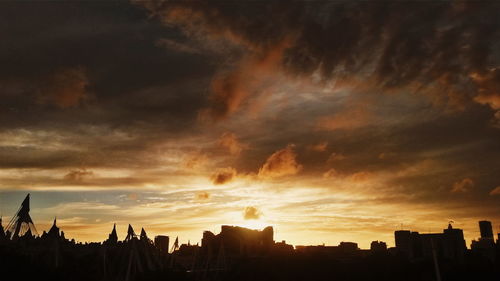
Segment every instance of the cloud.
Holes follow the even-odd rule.
[[[178,42],[174,40],[164,38],[160,39],[156,42],[156,45],[160,46],[179,52],[183,52],[191,54],[200,54],[201,50],[187,44]]]
[[[347,158],[344,154],[340,153],[333,152],[329,157],[327,160],[327,163],[332,163],[332,162],[345,160]]]
[[[256,207],[250,206],[245,208],[243,216],[245,220],[255,220],[260,218],[262,214],[261,213]]]
[[[135,193],[129,193],[126,195],[126,199],[128,200],[135,201],[139,199],[139,195],[138,194],[134,192]]]
[[[216,185],[220,185],[225,184],[231,181],[235,178],[237,173],[235,169],[231,167],[226,167],[228,168],[219,168],[211,177],[212,182]]]
[[[347,109],[339,112],[332,115],[322,117],[318,119],[316,125],[318,130],[328,130],[330,131],[343,129],[346,130],[350,130],[359,128],[368,125],[372,119],[373,115],[365,109],[357,108],[352,109]]]
[[[198,152],[194,152],[184,157],[184,158],[181,164],[183,168],[192,169],[196,169],[201,167],[208,163],[209,160],[207,155],[203,153]]]
[[[338,175],[338,172],[334,169],[332,168],[327,171],[323,173],[323,178],[330,178],[334,177]]]
[[[478,94],[474,97],[474,101],[480,104],[484,105],[488,105],[491,109],[495,111],[494,117],[493,122],[494,120],[495,125],[500,126],[500,68],[496,68],[483,73],[475,73],[471,74],[471,77],[476,84],[478,88]]]
[[[87,178],[93,176],[93,172],[85,169],[86,168],[81,168],[83,169],[79,169],[73,170],[67,173],[64,177],[64,179],[78,182],[82,181]]]
[[[370,3],[316,2],[297,2],[285,5],[281,1],[214,3],[169,2],[160,4],[156,1],[139,1],[138,3],[170,25],[179,26],[187,36],[197,36],[214,41],[223,41],[243,53],[241,61],[246,61],[248,54],[266,57],[278,48],[282,42],[286,42],[271,65],[289,75],[306,77],[319,76],[321,80],[342,79],[365,81],[374,81],[374,86],[386,91],[397,89],[408,90],[428,95],[458,107],[471,100],[469,89],[475,87],[469,73],[485,72],[491,64],[495,66],[494,45],[498,43],[498,25],[495,12],[499,7],[498,3],[467,3],[460,8],[453,2],[374,2]],[[246,83],[253,80],[249,71],[252,67],[243,66],[216,79],[213,88],[213,117],[224,117],[233,112],[251,95],[256,94]],[[346,123],[342,128],[356,126],[345,119],[337,119],[332,123],[325,120],[324,127],[336,127],[335,123]]]
[[[373,173],[366,171],[360,171],[362,172],[357,172],[351,175],[350,178],[353,182],[365,182],[373,178]]]
[[[290,144],[285,148],[277,151],[270,156],[269,157],[261,168],[259,169],[258,176],[262,178],[271,178],[297,174],[302,168],[302,165],[299,164],[296,159],[297,156],[294,150],[294,144]]]
[[[322,152],[326,151],[326,150],[328,146],[328,142],[326,141],[324,141],[313,145],[309,145],[307,148],[310,150],[318,152]]]
[[[61,108],[75,107],[88,97],[87,89],[89,82],[83,67],[74,67],[72,68],[65,68],[55,72],[42,82],[40,89],[40,98],[42,102],[53,104]]]
[[[226,118],[239,110],[249,97],[254,97],[266,94],[272,86],[271,85],[276,82],[275,74],[278,70],[279,66],[279,62],[283,53],[284,47],[282,43],[271,49],[265,51],[267,52],[252,54],[248,55],[234,66],[233,69],[222,71],[214,77],[211,84],[210,107],[201,112],[202,118],[209,117],[215,120],[220,120]]]
[[[245,150],[246,146],[242,144],[241,144],[235,134],[233,133],[225,132],[227,133],[222,134],[218,141],[219,145],[220,145],[228,149],[231,154],[235,155],[239,155],[244,148]]]
[[[492,190],[491,191],[489,194],[492,195],[500,195],[500,186],[498,186]]]
[[[474,183],[472,179],[468,178],[465,178],[460,181],[454,183],[452,187],[451,192],[456,193],[462,193],[470,191],[474,186]]]
[[[195,194],[195,200],[202,201],[204,201],[209,200],[211,196],[210,193],[209,193],[205,191],[200,191]]]

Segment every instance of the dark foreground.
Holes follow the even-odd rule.
[[[355,256],[308,252],[273,252],[263,256],[227,258],[223,261],[215,260],[216,267],[203,265],[202,257],[196,253],[161,254],[150,251],[149,258],[143,254],[152,249],[145,248],[139,241],[114,245],[88,244],[64,244],[34,247],[36,242],[18,241],[20,242],[0,245],[0,262],[2,266],[2,280],[175,280],[268,280],[272,281],[285,280],[403,280],[437,280],[433,260],[422,260],[410,261],[403,257],[386,252],[364,254]],[[438,261],[441,280],[500,280],[500,263],[468,252],[463,263],[458,263],[442,259]]]

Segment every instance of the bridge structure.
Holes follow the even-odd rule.
[[[19,209],[16,213],[11,219],[6,228],[6,236],[9,238],[14,240],[22,236],[27,235],[38,235],[36,228],[32,219],[29,213],[30,209],[30,194],[27,195],[21,204]]]

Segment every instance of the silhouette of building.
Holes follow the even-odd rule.
[[[409,258],[413,258],[414,254],[414,245],[417,239],[413,238],[412,237],[411,231],[407,230],[397,230],[399,231],[395,231],[395,242],[396,248],[398,252],[399,253]]]
[[[372,241],[370,245],[370,251],[373,253],[379,253],[386,252],[387,250],[387,245],[385,242],[379,241]]]
[[[162,253],[168,253],[169,245],[169,236],[159,235],[154,237],[154,244],[157,249]]]
[[[116,228],[116,222],[113,227],[112,231],[109,235],[107,241],[106,239],[105,243],[112,244],[116,244],[118,242],[118,238]]]
[[[465,255],[467,249],[462,229],[456,229],[452,227],[451,222],[448,226],[448,228],[443,230],[444,235],[443,236],[443,251],[444,251],[443,255],[448,258],[462,262],[464,261]]]
[[[291,254],[294,252],[294,248],[293,245],[287,244],[285,240],[280,241],[282,242],[277,242],[273,245],[273,249],[272,252],[276,254],[282,254],[280,255],[287,254]]]
[[[406,230],[395,231],[395,240],[397,252],[409,259],[416,259],[423,258],[427,259],[432,258],[434,251],[440,257],[461,262],[463,262],[466,250],[465,240],[463,234],[463,230],[459,229],[454,229],[450,223],[447,229],[443,229],[443,233],[431,233],[421,234],[417,232],[413,232]]]
[[[212,232],[206,231],[203,233],[202,244],[202,251],[207,253],[208,255],[212,255],[222,247],[223,247],[225,252],[228,257],[237,256],[250,256],[261,255],[269,252],[274,244],[273,233],[273,227],[265,227],[262,231],[249,229],[241,227],[223,225],[219,234],[215,236]]]
[[[471,249],[475,254],[483,257],[488,259],[492,261],[496,259],[496,246],[494,241],[493,234],[492,225],[490,221],[480,221],[479,223],[480,233],[481,237],[477,240],[473,240],[471,243]]]
[[[492,225],[490,221],[479,221],[479,224],[481,236],[482,239],[493,239],[493,234]]]
[[[357,243],[353,242],[340,242],[339,246],[338,246],[341,252],[346,253],[353,253],[359,250],[358,245]]]

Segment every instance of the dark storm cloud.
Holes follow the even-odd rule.
[[[2,2],[0,25],[3,43],[0,48],[0,85],[2,102],[1,127],[29,126],[40,122],[47,123],[54,121],[59,124],[76,122],[85,123],[99,122],[119,126],[133,122],[162,123],[166,126],[184,127],[196,120],[198,110],[205,102],[202,85],[208,83],[207,77],[212,67],[206,56],[180,53],[167,50],[156,43],[160,38],[178,38],[183,36],[176,31],[148,18],[144,10],[125,2],[31,2]],[[69,111],[64,107],[77,107]],[[168,119],[177,121],[167,123]]]
[[[100,2],[90,1],[63,2],[59,1],[23,2],[8,1],[0,3],[0,85],[0,137],[8,141],[0,147],[0,165],[4,168],[45,168],[95,166],[104,167],[156,162],[149,156],[151,148],[167,139],[193,134],[197,129],[198,112],[206,103],[207,98],[204,89],[208,87],[213,67],[212,58],[200,53],[187,52],[166,48],[159,40],[178,40],[184,37],[177,29],[167,27],[155,20],[150,19],[146,10],[125,1]],[[13,140],[22,134],[28,143],[20,144]],[[62,143],[58,148],[47,148],[55,143]]]
[[[421,1],[363,1],[359,2],[341,1],[300,2],[286,3],[279,1],[139,1],[138,5],[143,5],[167,23],[181,26],[187,34],[201,34],[212,40],[225,40],[246,50],[247,54],[243,59],[244,63],[215,83],[222,84],[213,90],[212,109],[215,119],[233,113],[251,93],[241,88],[246,86],[240,76],[249,58],[259,62],[274,52],[280,67],[288,74],[307,77],[318,72],[324,80],[357,79],[386,90],[406,88],[433,96],[435,102],[447,104],[455,109],[462,109],[477,95],[479,90],[473,79],[474,75],[489,75],[493,68],[500,66],[500,55],[497,50],[500,45],[500,21],[497,15],[500,5],[493,1],[467,2],[441,1],[437,2]]]

